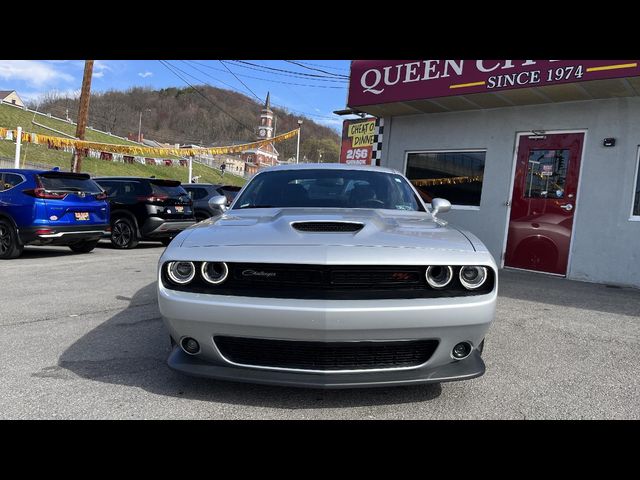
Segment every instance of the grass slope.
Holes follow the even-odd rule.
[[[95,176],[113,176],[117,175],[136,176],[155,176],[159,178],[176,179],[186,183],[189,170],[185,167],[171,167],[137,164],[126,164],[89,158],[83,160],[82,170]],[[30,144],[23,144],[21,148],[21,163],[30,162],[58,166],[63,170],[70,169],[71,154],[48,148],[42,145]],[[57,136],[53,131],[31,124],[35,114],[13,106],[0,104],[0,126],[10,128],[22,126],[24,131],[35,133]],[[193,162],[193,176],[200,176],[199,182],[206,183],[221,183],[240,186],[245,183],[244,179],[228,174],[222,177],[218,171],[207,166]],[[71,135],[75,134],[75,125],[36,113],[35,121],[42,124]],[[98,132],[86,130],[86,140],[114,144],[137,144],[121,138]],[[13,159],[15,154],[15,145],[14,141],[0,140],[0,157]]]

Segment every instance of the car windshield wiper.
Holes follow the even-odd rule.
[[[239,209],[254,208],[277,208],[272,205],[263,205],[265,204],[254,205],[248,204],[250,205],[243,205],[239,207]]]

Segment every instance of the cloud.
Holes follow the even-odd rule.
[[[153,75],[153,73],[148,71],[143,72],[139,72],[138,75],[143,78],[145,78],[149,77]]]
[[[99,72],[94,72],[92,76],[95,78],[100,78],[104,77],[104,71],[97,71]]]
[[[54,84],[60,81],[69,82],[73,81],[74,77],[58,69],[53,65],[49,63],[41,61],[23,60],[0,60],[0,79],[6,81],[22,81],[30,86],[38,88],[48,85]]]

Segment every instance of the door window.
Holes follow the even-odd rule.
[[[529,152],[526,180],[524,188],[524,198],[556,198],[561,199],[565,197],[565,191],[567,171],[569,164],[569,149],[563,149],[547,150],[539,149],[534,149]]]

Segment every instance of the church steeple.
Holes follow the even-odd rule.
[[[260,120],[260,124],[257,130],[258,135],[258,139],[267,139],[273,137],[273,112],[270,107],[270,94],[268,91],[266,98],[266,100],[261,112]]]
[[[266,99],[265,106],[264,110],[268,110],[271,111],[270,104],[270,92],[268,92],[267,95]]]

